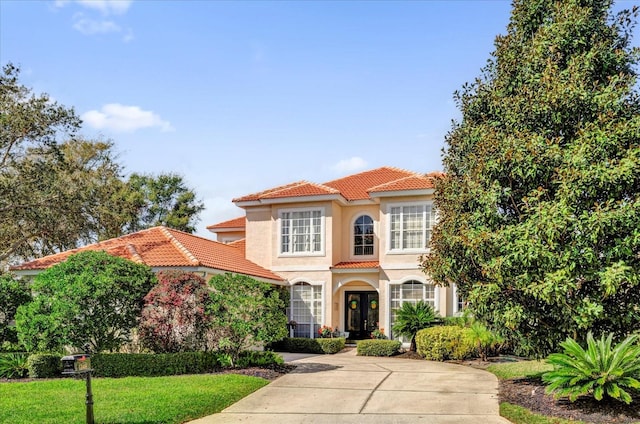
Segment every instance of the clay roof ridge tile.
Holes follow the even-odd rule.
[[[162,226],[158,228],[161,230],[161,231],[174,246],[194,265],[200,265],[200,261],[183,245],[176,239],[168,228]]]
[[[144,260],[143,259],[138,252],[133,244],[129,243],[128,242],[125,246],[131,255],[133,261],[137,263],[144,264]]]

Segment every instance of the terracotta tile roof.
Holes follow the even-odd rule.
[[[313,183],[306,181],[300,181],[273,188],[231,200],[234,202],[255,201],[256,200],[282,198],[292,197],[311,196],[334,194],[339,194],[339,191],[332,188]]]
[[[102,251],[153,267],[203,267],[279,281],[283,281],[283,278],[246,259],[243,250],[236,247],[164,227],[154,227],[149,229],[75,249],[48,256],[10,268],[15,271],[28,270],[41,270],[66,260],[70,255],[84,251]]]
[[[368,192],[371,188],[407,177],[420,175],[412,172],[390,167],[379,168],[352,175],[328,182],[323,184],[335,188],[340,191],[347,200],[356,200],[369,199]]]
[[[367,191],[370,193],[393,191],[415,190],[430,189],[434,189],[434,183],[431,177],[420,175],[413,175],[373,187]]]
[[[322,184],[316,184],[305,181],[301,181],[233,199],[233,202],[255,201],[270,199],[339,194],[347,201],[371,199],[370,193],[390,191],[433,189],[433,178],[440,173],[434,173],[426,175],[391,167],[382,167],[327,182]]]
[[[243,216],[235,218],[205,227],[210,230],[215,229],[220,229],[241,228],[245,228],[246,222],[246,217]]]
[[[242,239],[233,241],[228,243],[228,245],[236,248],[241,250],[246,257],[245,251],[246,253],[246,238],[244,238]]]
[[[354,261],[352,262],[341,262],[331,267],[331,269],[362,269],[375,268],[379,268],[379,261]]]

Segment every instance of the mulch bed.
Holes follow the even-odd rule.
[[[500,401],[522,406],[536,413],[554,417],[577,420],[593,423],[614,423],[627,424],[640,422],[640,413],[639,409],[640,395],[635,396],[633,403],[627,405],[619,401],[608,399],[598,401],[593,398],[581,398],[573,402],[563,399],[556,399],[551,395],[545,394],[545,387],[540,378],[525,378],[500,381],[499,392]]]

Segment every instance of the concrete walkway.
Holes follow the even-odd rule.
[[[435,362],[393,358],[359,357],[353,350],[333,355],[324,355],[299,357],[285,354],[285,358],[298,366],[295,371],[281,377],[219,413],[190,422],[193,424],[244,423],[312,423],[317,424],[352,423],[390,423],[477,424],[510,423],[499,415],[498,384],[496,377],[488,372],[458,365]]]

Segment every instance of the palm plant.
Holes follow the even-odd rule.
[[[547,393],[553,393],[557,396],[568,396],[570,401],[575,401],[579,396],[591,394],[597,401],[602,400],[605,395],[629,404],[633,400],[631,394],[627,390],[640,390],[640,344],[636,344],[639,335],[630,336],[612,348],[612,337],[611,333],[605,340],[604,334],[597,342],[593,337],[590,331],[587,336],[587,350],[583,349],[575,340],[569,338],[560,345],[564,348],[564,353],[554,353],[548,357],[547,362],[554,366],[554,370],[546,373],[542,377],[544,382],[548,384]]]
[[[418,331],[431,326],[437,322],[439,317],[433,306],[422,300],[416,303],[404,302],[400,308],[395,311],[396,317],[392,329],[395,334],[407,337],[411,339],[410,346],[410,351],[416,352],[416,343],[415,339]]]
[[[23,378],[27,376],[28,372],[27,359],[28,355],[24,353],[6,353],[4,354],[0,354],[0,378],[6,378],[10,379],[15,378]]]

